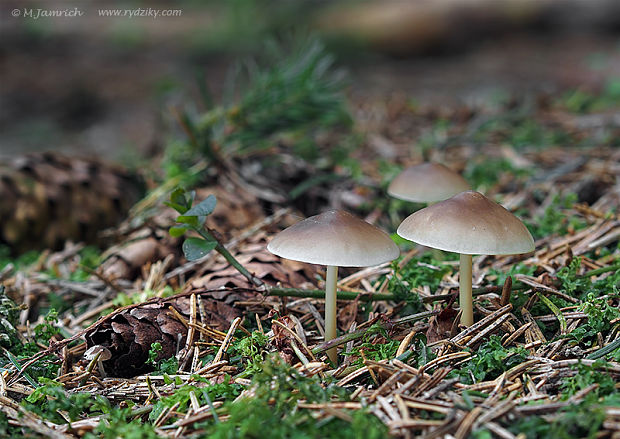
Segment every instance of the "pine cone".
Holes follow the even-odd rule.
[[[123,219],[127,211],[139,198],[144,190],[140,180],[122,168],[90,159],[67,157],[54,153],[41,153],[18,157],[0,165],[0,242],[8,245],[14,253],[43,248],[60,249],[67,239],[96,244],[100,243],[98,237],[101,230],[113,226]]]
[[[163,348],[156,357],[157,361],[169,358],[185,346],[188,333],[187,329],[170,309],[174,308],[185,321],[189,321],[191,312],[189,294],[183,294],[164,299],[156,298],[144,303],[130,306],[120,309],[100,320],[88,330],[85,336],[88,348],[99,345],[109,350],[111,355],[104,363],[105,371],[112,376],[121,377],[131,377],[154,370],[147,362],[152,343],[159,342]],[[228,329],[231,321],[242,315],[242,310],[234,305],[236,301],[255,298],[255,292],[224,290],[195,293],[201,297],[204,314],[197,313],[197,322],[210,328],[224,331]],[[195,332],[195,337],[199,338],[199,333]],[[202,316],[208,320],[202,322]]]

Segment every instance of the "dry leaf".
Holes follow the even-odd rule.
[[[458,313],[455,309],[449,307],[444,309],[436,316],[432,317],[429,321],[429,327],[426,333],[427,343],[429,344],[449,338],[454,322],[454,320]]]

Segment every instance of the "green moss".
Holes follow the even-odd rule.
[[[174,355],[170,358],[164,359],[157,361],[157,358],[162,349],[161,343],[157,342],[151,344],[151,349],[149,350],[147,363],[151,364],[156,369],[154,373],[162,375],[177,374],[179,365],[177,359]]]
[[[399,341],[391,339],[383,328],[377,327],[376,331],[372,330],[368,331],[366,335],[362,339],[361,343],[356,345],[351,352],[346,352],[345,355],[351,355],[357,358],[351,363],[354,365],[362,366],[365,358],[369,360],[377,361],[394,358],[400,343]]]
[[[65,419],[58,412],[63,411],[72,422],[79,419],[81,413],[90,411],[95,405],[95,401],[89,393],[71,393],[66,392],[63,385],[56,381],[50,379],[40,378],[41,386],[37,388],[26,398],[22,402],[22,406],[31,412],[37,414],[42,418],[58,424],[62,424],[66,423]]]
[[[432,252],[427,252],[418,257],[412,258],[404,267],[400,268],[394,263],[397,274],[401,277],[403,282],[407,282],[410,288],[422,286],[429,286],[430,290],[434,292],[438,288],[440,283],[444,276],[452,270],[450,266],[443,264],[441,260],[435,258]],[[445,256],[441,252],[440,256]]]
[[[308,378],[303,376],[285,364],[276,356],[269,356],[263,364],[262,371],[253,377],[252,397],[245,397],[225,404],[217,413],[229,415],[225,422],[208,421],[195,425],[204,429],[208,437],[216,439],[247,438],[262,438],[267,435],[271,438],[328,438],[341,439],[362,437],[372,439],[388,438],[387,428],[375,417],[364,410],[351,411],[342,409],[343,414],[350,418],[350,422],[331,416],[317,420],[312,410],[300,408],[297,402],[302,401],[309,403],[326,403],[335,398],[346,401],[347,391],[326,383],[321,383],[317,377]]]
[[[516,182],[524,180],[532,174],[534,170],[527,168],[517,168],[508,159],[494,159],[479,157],[469,161],[464,172],[464,178],[470,183],[471,187],[477,190],[481,190],[492,187],[503,178],[510,177],[510,181]]]
[[[209,384],[207,380],[194,374],[193,378],[196,383],[195,385],[186,384],[179,387],[171,394],[163,397],[155,403],[154,407],[149,415],[149,419],[153,421],[166,409],[175,406],[179,412],[186,412],[191,404],[190,394],[194,395],[201,405],[211,404],[214,400],[223,400],[232,401],[241,393],[241,386],[229,383],[230,379],[227,376],[225,382],[217,384]]]
[[[8,264],[13,264],[15,270],[19,270],[24,269],[30,266],[36,262],[40,257],[42,253],[35,251],[29,251],[18,256],[14,257],[11,256],[11,252],[9,247],[5,245],[0,245],[0,271],[4,269]]]
[[[578,230],[582,229],[587,225],[586,221],[579,217],[577,217],[569,211],[577,201],[577,194],[566,194],[568,195],[554,197],[553,201],[545,210],[543,214],[531,220],[526,218],[523,220],[535,239],[538,239],[553,235],[562,235],[567,233],[569,229]]]
[[[610,299],[606,298],[600,298],[593,293],[588,293],[584,302],[579,306],[579,310],[588,315],[588,320],[569,333],[570,338],[589,347],[596,342],[596,337],[599,332],[604,334],[609,332],[612,326],[611,322],[616,319],[620,318],[620,310],[616,305],[612,304]]]
[[[262,364],[268,352],[266,348],[269,340],[261,331],[253,331],[250,336],[243,337],[234,342],[229,349],[228,352],[231,357],[231,362],[237,358],[243,370],[239,377],[252,376],[262,370]]]
[[[86,434],[83,439],[116,439],[120,438],[127,439],[156,439],[160,437],[156,432],[152,424],[142,421],[142,417],[136,415],[135,411],[131,408],[133,404],[128,402],[129,407],[123,408],[112,407],[107,399],[100,397],[95,397],[94,402],[93,409],[102,413],[102,420],[93,431]]]
[[[561,385],[562,399],[567,400],[572,396],[581,391],[594,384],[599,386],[591,392],[598,397],[612,395],[615,391],[615,381],[609,373],[605,373],[604,369],[607,364],[603,361],[596,361],[591,365],[579,363],[571,368],[576,371],[575,375],[563,379]]]
[[[620,78],[609,78],[606,82],[599,94],[593,93],[580,89],[571,90],[567,92],[556,101],[556,105],[571,112],[581,114],[607,110],[617,108],[620,104]]]
[[[587,396],[582,402],[570,405],[560,410],[555,415],[546,417],[536,416],[529,416],[515,419],[507,426],[508,430],[515,434],[523,434],[528,439],[548,438],[561,439],[586,438],[591,439],[596,438],[605,418],[605,406],[614,406],[620,404],[620,394],[617,392],[600,400],[593,394]]]
[[[9,318],[2,318],[2,312],[6,313],[7,305],[8,301],[4,300],[0,307],[0,326],[3,330],[3,334],[0,334],[0,343],[6,350],[0,358],[0,368],[12,362],[17,368],[31,357],[40,351],[38,344],[44,345],[48,345],[52,337],[56,336],[59,332],[57,325],[57,313],[52,309],[45,317],[43,323],[36,325],[33,332],[33,341],[23,343],[17,336],[17,332],[13,326],[16,322],[9,314]],[[36,380],[39,378],[46,378],[50,379],[56,377],[59,367],[59,361],[55,356],[47,355],[32,363],[28,369],[28,372],[24,374],[31,383],[36,386]]]
[[[463,365],[460,369],[452,371],[448,376],[459,376],[465,384],[469,384],[482,381],[495,379],[505,371],[525,361],[530,352],[521,347],[511,347],[507,348],[501,345],[501,337],[492,334],[487,342],[483,343],[477,350],[470,360]]]
[[[529,147],[540,148],[557,145],[574,145],[575,141],[569,133],[559,130],[553,129],[539,123],[531,109],[524,106],[510,112],[501,113],[482,124],[478,128],[473,134],[473,139],[478,142],[483,143],[506,143],[518,149]]]

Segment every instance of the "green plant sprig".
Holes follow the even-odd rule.
[[[174,237],[182,237],[189,231],[195,232],[200,237],[187,237],[182,246],[185,257],[191,262],[205,257],[214,249],[219,253],[252,284],[260,288],[264,287],[264,283],[243,267],[216,237],[210,229],[204,225],[207,216],[213,212],[217,203],[215,195],[210,195],[204,200],[192,207],[195,199],[195,191],[186,191],[181,188],[177,188],[171,194],[169,202],[163,203],[182,214],[175,219],[179,226],[172,226],[169,230],[170,235]]]

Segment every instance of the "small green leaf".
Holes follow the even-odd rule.
[[[169,234],[173,237],[178,237],[183,236],[188,229],[187,227],[179,226],[174,226],[169,228]]]
[[[191,208],[196,196],[196,191],[194,190],[185,193],[186,200],[185,204],[187,209],[191,209]]]
[[[539,292],[537,292],[537,295],[542,302],[547,306],[556,317],[559,322],[561,334],[567,334],[567,323],[565,317],[561,311],[550,299],[543,295]]]
[[[181,188],[177,188],[171,193],[170,198],[170,202],[179,205],[185,206],[186,202],[186,200],[185,191]]]
[[[175,203],[171,202],[164,201],[163,204],[175,210],[180,213],[184,213],[187,209],[185,207]]]
[[[186,212],[185,211],[185,216],[204,216],[208,215],[214,211],[216,204],[216,199],[214,195],[209,195],[206,199],[201,202]]]
[[[172,208],[178,212],[182,214],[186,212],[191,206],[191,200],[188,207],[187,204],[187,195],[185,191],[181,188],[175,188],[170,195],[170,201],[164,202],[165,205]]]
[[[5,350],[5,353],[13,365],[21,374],[33,387],[38,388],[39,386],[26,372],[22,371],[21,367],[18,360],[7,350]]]
[[[179,223],[188,224],[186,225],[197,227],[199,226],[199,218],[195,216],[191,216],[184,215],[176,217],[176,221]]]
[[[614,351],[615,350],[620,348],[620,338],[617,338],[617,339],[603,347],[593,352],[586,357],[588,359],[597,359],[603,357],[608,354]]]
[[[185,240],[182,247],[184,254],[188,261],[193,261],[201,258],[208,254],[212,250],[217,246],[217,241],[206,241],[202,239],[198,238],[189,238]]]

